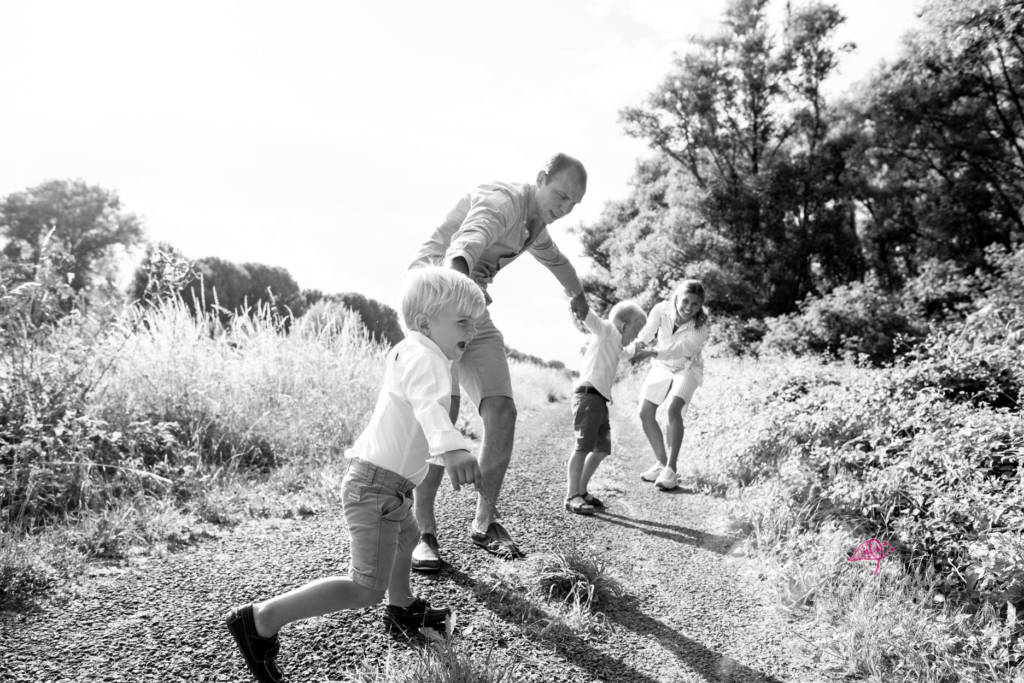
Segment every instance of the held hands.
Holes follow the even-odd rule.
[[[570,302],[570,308],[573,314],[578,320],[583,321],[587,316],[589,312],[589,305],[587,301],[585,293],[581,292],[572,298]]]
[[[481,473],[476,459],[471,455],[469,451],[460,449],[447,452],[441,456],[454,489],[458,491],[462,485],[471,484],[478,489],[481,483]]]
[[[655,349],[649,348],[645,348],[642,346],[638,345],[637,349],[633,356],[629,359],[631,363],[638,363],[650,358],[656,357],[658,353]]]

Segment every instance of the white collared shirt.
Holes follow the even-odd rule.
[[[588,383],[596,389],[611,402],[611,391],[620,360],[633,356],[635,344],[631,344],[624,349],[621,343],[622,339],[619,331],[611,321],[600,318],[591,310],[583,322],[591,334],[584,352],[582,365],[576,387]]]
[[[670,372],[675,373],[692,368],[702,373],[703,367],[701,352],[709,336],[709,324],[697,328],[693,319],[689,320],[673,331],[676,315],[672,301],[662,301],[654,306],[648,315],[647,322],[636,338],[639,342],[648,343],[657,335],[657,341],[654,348],[658,355],[651,361],[660,365]]]
[[[469,444],[448,417],[451,399],[451,362],[431,339],[416,331],[409,331],[405,339],[388,351],[382,388],[369,423],[346,453],[348,458],[359,458],[396,473],[418,485],[427,474],[427,464],[445,465],[440,455],[453,450],[469,450]]]

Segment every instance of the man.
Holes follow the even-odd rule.
[[[475,188],[461,199],[422,247],[412,265],[440,264],[468,275],[484,290],[486,302],[491,303],[486,288],[498,271],[527,250],[553,273],[571,299],[571,309],[578,319],[585,318],[589,310],[576,270],[551,239],[546,226],[570,213],[586,192],[587,172],[579,160],[561,153],[551,158],[532,184],[494,182]],[[486,312],[477,321],[477,333],[453,368],[451,415],[454,423],[460,410],[459,384],[478,408],[483,424],[483,441],[479,457],[482,480],[470,536],[473,543],[507,560],[524,556],[498,518],[495,507],[512,452],[517,415],[502,335]],[[441,564],[434,511],[434,500],[443,475],[443,467],[434,466],[414,492],[414,509],[421,536],[413,554],[412,568],[421,571],[437,571]]]

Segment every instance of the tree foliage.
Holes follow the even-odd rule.
[[[773,35],[766,17],[767,0],[732,0],[724,16],[722,30],[715,36],[694,38],[694,49],[680,58],[643,106],[624,109],[622,116],[628,134],[645,139],[657,153],[656,160],[638,167],[632,199],[610,207],[595,226],[584,227],[583,245],[614,281],[616,294],[649,299],[661,296],[679,277],[692,276],[715,280],[723,307],[740,312],[784,312],[804,296],[861,274],[862,265],[850,249],[856,243],[842,154],[853,142],[836,131],[834,114],[822,95],[822,84],[837,65],[838,55],[846,46],[832,47],[833,33],[844,19],[832,5],[815,4],[790,13],[782,36]],[[623,259],[621,245],[636,245],[636,257]],[[642,268],[640,260],[648,259],[653,268]]]
[[[123,212],[117,193],[77,180],[51,180],[26,190],[8,195],[0,204],[0,233],[8,240],[2,252],[11,259],[33,262],[38,261],[44,240],[49,234],[71,257],[69,285],[77,292],[87,288],[98,278],[111,278],[114,270],[112,259],[116,247],[132,247],[143,239],[142,221],[134,214]]]
[[[865,88],[865,98],[853,118],[868,136],[855,163],[863,175],[862,198],[868,217],[864,230],[866,250],[873,268],[894,288],[916,273],[922,261],[932,258],[953,261],[969,267],[984,266],[986,246],[996,243],[1007,246],[1024,235],[1024,96],[1024,5],[1003,0],[938,0],[928,5],[924,14],[926,29],[913,35],[899,60],[879,73]]]

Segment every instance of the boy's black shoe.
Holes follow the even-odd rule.
[[[279,640],[276,634],[270,638],[259,636],[256,629],[253,614],[252,603],[235,608],[226,616],[225,622],[228,629],[234,637],[242,656],[256,680],[262,683],[282,683],[285,679],[275,660],[279,650]]]
[[[407,635],[424,626],[443,629],[451,612],[450,608],[431,608],[428,602],[420,598],[415,598],[411,604],[404,608],[389,604],[386,608],[384,619],[387,629],[393,633],[399,632]]]

